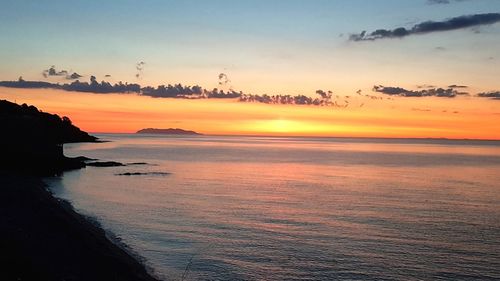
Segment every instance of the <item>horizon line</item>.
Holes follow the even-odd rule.
[[[93,132],[89,131],[89,134],[105,134],[128,135],[139,135],[160,136],[199,137],[209,136],[208,137],[214,136],[237,137],[262,137],[285,138],[322,138],[326,139],[330,138],[341,139],[378,139],[382,140],[386,139],[391,140],[439,140],[462,141],[476,141],[495,142],[500,141],[500,139],[490,139],[468,138],[458,138],[436,137],[380,137],[358,136],[328,136],[306,135],[280,135],[252,134],[208,134],[196,132],[200,135],[164,134],[151,134],[143,133],[139,134],[135,132]]]

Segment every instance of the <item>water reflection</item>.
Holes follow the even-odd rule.
[[[474,142],[431,141],[427,143],[418,141],[342,140],[318,139],[222,137],[169,138],[107,135],[113,142],[98,144],[74,144],[67,148],[66,154],[126,162],[148,162],[156,165],[86,169],[65,174],[59,185],[51,184],[59,196],[70,199],[79,210],[99,218],[102,223],[145,258],[158,273],[171,279],[180,279],[190,261],[187,280],[321,280],[344,279],[430,280],[438,278],[452,280],[469,278],[486,280],[500,278],[500,234],[499,146]],[[116,173],[133,172],[171,172],[166,176],[120,177]]]

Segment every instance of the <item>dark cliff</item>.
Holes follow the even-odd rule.
[[[51,174],[58,173],[64,170],[83,167],[84,163],[81,160],[65,157],[63,153],[63,144],[77,142],[96,142],[97,138],[90,135],[72,124],[69,118],[43,112],[39,111],[36,107],[24,104],[20,105],[4,100],[0,100],[0,132],[2,133],[0,139],[0,168],[4,170],[16,170],[14,171],[42,174]]]

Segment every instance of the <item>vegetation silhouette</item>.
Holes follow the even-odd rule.
[[[30,106],[25,104],[20,105],[4,100],[0,100],[0,130],[3,134],[0,138],[0,152],[2,156],[0,160],[0,168],[4,170],[12,170],[27,173],[42,174],[46,175],[57,174],[65,170],[80,168],[85,166],[85,159],[80,157],[76,158],[70,158],[63,155],[63,144],[67,143],[82,142],[98,142],[97,138],[88,134],[72,124],[71,120],[67,117],[61,117],[55,114],[51,114],[40,111],[34,106]]]

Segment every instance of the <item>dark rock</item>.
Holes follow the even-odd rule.
[[[75,157],[74,159],[85,162],[86,161],[95,161],[99,159],[96,159],[90,158],[83,156],[77,156],[79,157]]]
[[[125,164],[119,162],[111,161],[104,161],[100,162],[94,162],[86,163],[86,166],[101,167],[110,167],[125,166]]]
[[[172,173],[164,172],[128,172],[124,173],[119,173],[114,175],[122,176],[126,176],[143,175],[169,175]]]

